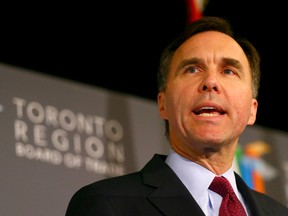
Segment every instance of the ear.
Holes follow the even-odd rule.
[[[167,119],[166,108],[165,103],[166,105],[165,100],[165,93],[163,92],[159,92],[158,95],[157,99],[158,105],[158,110],[161,118],[163,119]]]
[[[253,98],[251,102],[251,109],[249,119],[247,124],[249,125],[253,125],[254,124],[256,120],[256,116],[258,107],[258,102],[257,100]]]

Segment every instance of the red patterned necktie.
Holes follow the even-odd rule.
[[[215,177],[210,186],[209,185],[209,189],[217,193],[222,196],[223,199],[220,208],[219,212],[219,216],[246,216],[245,210],[244,209],[233,190],[228,180],[224,177]]]

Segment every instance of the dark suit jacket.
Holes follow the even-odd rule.
[[[165,215],[170,216],[205,216],[196,202],[189,192],[169,166],[165,162],[166,156],[155,154],[153,158],[149,161],[141,171],[118,177],[102,180],[83,187],[78,191],[74,195],[70,201],[66,212],[66,216],[155,216]],[[237,185],[241,193],[249,206],[252,216],[288,216],[288,208],[271,198],[255,191],[251,190],[240,177],[235,172]]]

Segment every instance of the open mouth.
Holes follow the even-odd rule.
[[[224,114],[226,113],[222,110],[215,107],[210,107],[206,106],[208,107],[201,107],[201,108],[194,111],[193,111],[196,115],[201,116],[209,116],[207,117],[215,116],[219,116]]]

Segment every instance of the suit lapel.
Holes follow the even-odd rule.
[[[147,196],[148,200],[165,215],[170,216],[175,215],[188,216],[205,216],[203,212],[189,192],[180,180],[172,170],[165,162],[166,156],[156,154],[146,165],[141,171],[143,179],[143,184],[149,187],[152,192]],[[271,212],[271,206],[267,203],[268,201],[261,198],[256,191],[251,190],[241,177],[235,172],[237,186],[245,201],[248,206],[251,215],[256,216],[274,216]]]
[[[266,208],[266,206],[262,204],[264,203],[259,203],[259,200],[252,194],[256,193],[249,188],[249,187],[241,177],[236,173],[235,172],[236,181],[238,189],[242,195],[245,201],[248,206],[250,213],[250,215],[257,216],[271,216],[274,214],[269,214],[269,209],[265,210]],[[268,206],[267,208],[269,208]]]
[[[195,216],[205,216],[203,212],[189,192],[176,175],[164,161],[166,156],[155,155],[152,159],[142,170],[143,179],[143,183],[156,189],[147,197],[153,205],[161,211],[165,215],[170,216],[168,215]]]

